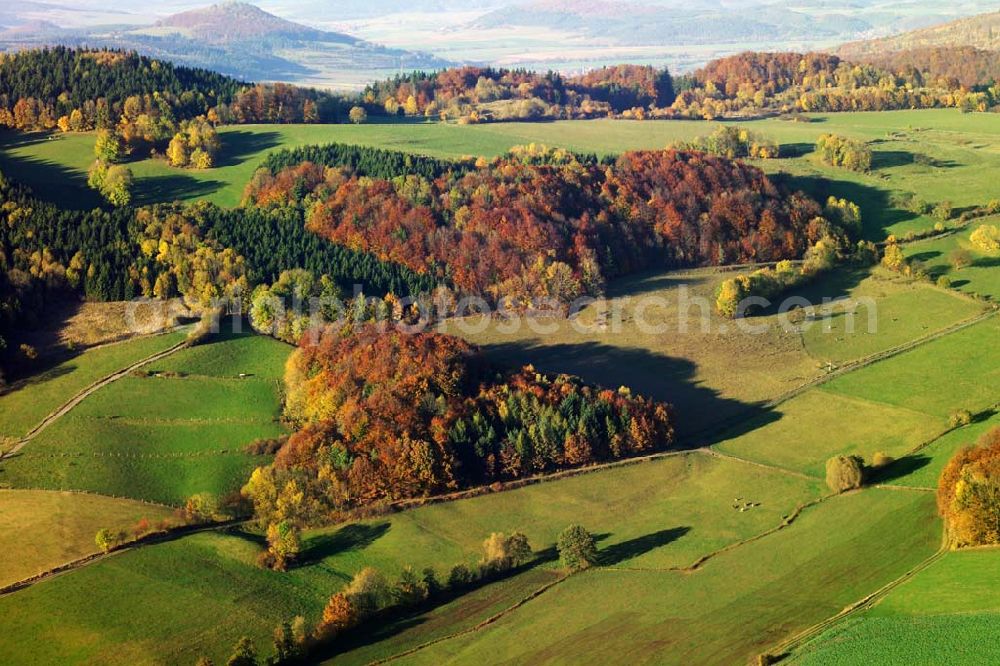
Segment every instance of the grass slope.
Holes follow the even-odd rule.
[[[11,387],[0,396],[0,437],[21,437],[46,416],[69,400],[76,394],[98,380],[155,353],[170,348],[184,339],[184,333],[171,333],[114,344],[86,351]]]
[[[695,454],[560,480],[503,493],[425,507],[353,525],[312,533],[304,542],[303,565],[285,574],[259,570],[254,563],[260,539],[245,534],[201,534],[113,557],[67,576],[56,578],[0,600],[0,609],[10,629],[0,635],[0,652],[19,662],[99,661],[103,663],[191,663],[202,651],[221,662],[239,635],[251,634],[263,650],[274,625],[301,612],[314,622],[327,598],[363,566],[374,566],[394,577],[404,565],[436,567],[442,576],[453,563],[477,561],[483,540],[491,531],[524,529],[536,549],[549,548],[564,526],[580,520],[599,535],[608,565],[665,567],[689,564],[701,554],[776,526],[784,514],[818,494],[817,484],[771,471]],[[544,569],[532,570],[499,586],[468,595],[416,622],[402,623],[359,653],[373,657],[483,619],[548,580],[552,574]],[[736,495],[762,502],[758,509],[742,513],[731,508]],[[26,645],[18,635],[38,636],[44,647]]]
[[[782,637],[833,614],[932,554],[939,543],[939,527],[932,513],[933,498],[919,493],[872,490],[831,500],[808,512],[793,527],[717,557],[693,574],[651,571],[596,570],[574,577],[480,632],[440,644],[408,659],[408,663],[541,663],[577,659],[638,663],[742,663]]]
[[[280,369],[291,348],[279,342],[258,335],[229,333],[208,344],[181,351],[148,369],[148,375],[127,377],[101,389],[33,440],[18,456],[2,465],[0,481],[16,487],[88,490],[104,494],[178,504],[197,492],[225,493],[240,488],[253,468],[267,460],[243,453],[243,447],[254,439],[281,435],[279,391]],[[169,370],[180,376],[160,375]],[[239,379],[239,372],[250,376]]]
[[[46,491],[1,490],[0,498],[0,586],[19,581],[98,551],[93,538],[99,529],[125,527],[144,517],[153,522],[168,515],[170,510],[159,506],[99,496]]]
[[[996,636],[996,626],[1000,618],[1000,602],[995,594],[987,593],[1000,585],[1000,552],[996,548],[951,553],[894,590],[874,608],[827,631],[796,652],[794,663],[809,664],[850,664],[933,663],[970,664],[995,663],[1000,657],[1000,644],[990,638]]]

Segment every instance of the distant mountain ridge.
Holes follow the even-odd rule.
[[[264,39],[274,39],[345,43],[352,44],[363,41],[344,34],[319,30],[280,18],[253,5],[241,2],[227,2],[179,13],[156,22],[154,28],[176,29],[186,36],[214,44],[219,44]]]
[[[97,26],[87,29],[65,30],[51,22],[37,22],[21,27],[15,26],[0,33],[0,49],[6,50],[55,45],[78,47],[123,49],[184,65],[209,69],[240,79],[257,81],[278,80],[309,85],[340,86],[347,80],[353,85],[401,70],[436,69],[455,64],[426,53],[389,48],[342,33],[316,29],[281,18],[245,2],[225,2],[172,15],[145,26]]]
[[[1000,51],[1000,12],[992,12],[878,39],[850,42],[837,49],[838,56],[852,57],[884,54],[918,48],[935,47],[971,47],[982,50],[993,51]]]

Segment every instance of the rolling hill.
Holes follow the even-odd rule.
[[[992,12],[879,39],[852,42],[844,45],[838,50],[838,54],[845,57],[854,57],[883,54],[919,48],[936,47],[972,47],[983,50],[1000,50],[1000,12]]]
[[[320,30],[286,20],[247,3],[227,2],[171,15],[148,25],[117,25],[64,29],[49,21],[39,30],[39,22],[30,23],[34,28],[28,30],[17,24],[0,33],[0,49],[7,50],[51,45],[82,46],[134,50],[142,54],[190,66],[202,67],[247,80],[279,80],[310,85],[352,87],[372,78],[379,78],[395,71],[444,67],[451,63],[425,53],[389,48],[339,32]]]

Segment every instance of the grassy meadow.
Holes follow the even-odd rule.
[[[762,468],[694,453],[455,502],[427,506],[368,521],[311,533],[304,542],[303,563],[286,574],[260,570],[254,562],[261,538],[240,532],[201,534],[112,557],[73,574],[46,581],[13,596],[0,597],[0,610],[12,629],[0,637],[0,653],[27,659],[33,654],[43,661],[85,660],[111,664],[192,662],[202,652],[222,662],[234,641],[247,632],[263,647],[276,623],[301,613],[314,622],[327,598],[364,566],[375,566],[394,578],[404,565],[435,567],[443,578],[452,564],[477,562],[483,541],[492,531],[524,530],[542,558],[539,568],[455,602],[451,611],[484,619],[490,608],[507,606],[554,577],[549,554],[560,529],[581,519],[597,534],[606,569],[655,568],[685,567],[702,555],[777,526],[796,506],[821,496],[820,484]],[[20,631],[43,637],[68,626],[74,629],[39,648],[15,639]],[[734,496],[759,501],[760,507],[743,513],[732,508]],[[413,640],[405,631],[377,650],[393,650],[397,642]],[[47,619],[56,605],[62,608],[58,624]],[[183,642],[168,639],[183,634]]]
[[[1000,603],[996,595],[988,593],[1000,584],[1000,552],[995,549],[978,549],[950,553],[892,591],[873,608],[836,626],[808,643],[794,654],[792,664],[851,664],[864,662],[871,664],[946,662],[950,664],[974,664],[991,663],[1000,659],[998,643],[990,638],[996,635],[996,625],[1000,618]]]
[[[179,332],[142,338],[96,348],[82,352],[65,361],[14,384],[0,395],[0,437],[19,438],[24,435],[51,413],[81,391],[104,377],[177,344],[184,339],[185,334]]]
[[[280,422],[279,382],[284,361],[291,349],[287,345],[259,335],[228,333],[198,347],[185,349],[143,370],[100,389],[30,442],[17,456],[0,465],[0,482],[12,487],[80,490],[176,505],[199,492],[222,494],[238,489],[257,465],[264,464],[267,459],[243,453],[244,447],[255,439],[277,436],[285,432]]]
[[[99,529],[126,527],[145,517],[151,522],[168,516],[171,512],[166,507],[87,494],[45,491],[19,490],[0,490],[0,569],[0,586],[17,582],[62,564],[98,552],[94,536]]]

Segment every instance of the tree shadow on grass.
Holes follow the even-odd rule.
[[[0,171],[16,182],[29,186],[34,196],[43,201],[55,204],[63,208],[88,210],[102,206],[103,201],[96,191],[88,187],[86,170],[71,168],[52,160],[31,156],[13,154],[11,150],[48,141],[59,141],[56,135],[41,132],[25,134],[0,132]]]
[[[931,463],[931,457],[920,454],[916,454],[906,456],[880,468],[875,469],[870,472],[869,484],[884,484],[896,480],[902,479],[925,467]]]
[[[612,545],[600,551],[599,556],[600,564],[606,566],[613,566],[640,556],[669,544],[691,531],[690,527],[683,526],[659,531]]]
[[[589,341],[572,344],[545,345],[540,338],[484,346],[487,355],[499,362],[519,367],[531,363],[540,371],[555,374],[564,373],[579,376],[586,382],[613,389],[623,386],[629,387],[634,393],[672,404],[676,408],[678,441],[675,445],[679,448],[693,448],[715,441],[710,433],[729,429],[737,422],[753,422],[757,428],[781,416],[759,405],[722,397],[719,392],[700,383],[696,378],[697,366],[690,360],[669,356],[638,347],[620,347]]]
[[[782,159],[800,158],[815,151],[815,144],[802,142],[790,143],[781,144],[779,148],[779,154]]]
[[[295,566],[308,566],[319,562],[329,557],[347,552],[365,549],[387,534],[391,526],[390,522],[382,522],[373,524],[350,524],[332,533],[317,535],[306,540],[302,551]]]
[[[221,181],[208,179],[201,179],[182,173],[159,176],[149,176],[136,179],[135,200],[138,205],[193,199],[206,196],[215,193],[224,187],[225,183]]]
[[[898,224],[916,219],[918,215],[894,205],[889,191],[854,182],[842,180],[834,180],[820,176],[802,176],[786,174],[778,174],[772,179],[793,190],[801,190],[821,203],[825,202],[830,196],[847,199],[859,205],[862,211],[863,227],[863,235],[866,240],[880,241],[886,238],[889,228]]]
[[[225,132],[219,135],[222,141],[222,149],[216,161],[216,167],[226,167],[239,165],[248,158],[280,145],[281,141],[281,136],[278,132],[272,131],[257,132],[241,129]]]

